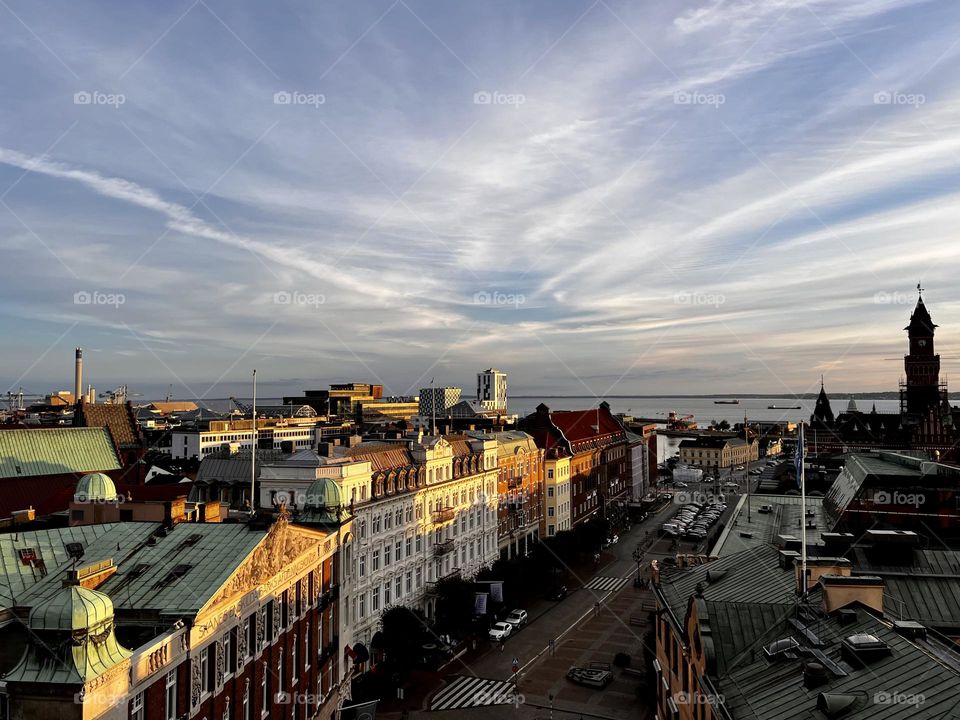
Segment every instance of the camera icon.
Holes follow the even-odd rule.
[[[492,297],[490,293],[486,291],[480,291],[473,294],[473,302],[476,304],[490,305],[492,301]]]
[[[290,305],[292,302],[292,293],[285,291],[280,291],[273,294],[273,300],[274,304],[281,305]]]
[[[486,91],[479,91],[474,93],[473,98],[474,104],[479,105],[487,105],[491,104],[492,100],[492,96],[490,92]]]
[[[73,294],[73,300],[74,304],[79,305],[87,305],[91,304],[92,300],[92,296],[90,292],[86,291],[79,291]]]
[[[92,94],[86,91],[80,91],[73,94],[73,100],[74,104],[79,105],[87,105],[91,104],[92,100]]]
[[[674,104],[683,105],[687,105],[691,104],[693,96],[689,92],[683,91],[676,91],[673,96]]]
[[[874,104],[881,105],[887,105],[891,104],[892,100],[892,94],[888,91],[880,91],[875,93],[873,98]]]
[[[275,105],[287,105],[291,104],[292,100],[292,94],[286,91],[281,91],[274,93],[273,97],[273,101]]]

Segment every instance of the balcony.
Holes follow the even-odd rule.
[[[454,539],[449,539],[444,541],[435,543],[434,548],[434,556],[441,557],[449,553],[454,550]]]
[[[456,513],[455,509],[451,507],[446,507],[432,512],[432,516],[433,522],[439,524],[452,522],[454,520]]]

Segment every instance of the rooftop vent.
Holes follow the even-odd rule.
[[[178,547],[179,551],[180,550],[191,547],[197,544],[202,538],[202,534],[192,534],[186,538]]]
[[[818,662],[805,662],[803,665],[803,674],[804,684],[809,690],[827,684],[829,680],[829,674],[825,666]]]
[[[723,569],[712,569],[707,571],[706,575],[706,579],[708,584],[714,584],[718,582],[724,578],[728,573],[728,571]]]
[[[801,557],[800,553],[793,550],[780,550],[779,552],[778,559],[779,567],[786,570],[794,567],[797,561]]]
[[[910,620],[902,620],[898,621],[894,621],[894,629],[903,636],[912,639],[926,639],[927,633],[927,628],[918,622]]]
[[[837,619],[839,624],[844,626],[856,623],[858,618],[857,611],[852,608],[845,608],[839,610],[837,613]]]
[[[841,642],[841,657],[851,666],[862,668],[880,659],[891,655],[891,651],[888,645],[873,634],[862,633],[849,636]]]
[[[764,647],[764,653],[768,659],[772,661],[790,658],[794,657],[794,651],[799,648],[799,643],[792,637],[779,639]]]
[[[841,718],[851,712],[857,704],[861,696],[852,694],[836,693],[819,693],[817,701],[817,707],[828,719],[833,720]]]

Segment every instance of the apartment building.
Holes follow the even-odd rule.
[[[566,455],[558,455],[549,452],[544,458],[544,513],[541,519],[541,537],[552,537],[561,531],[570,530],[572,525],[571,514],[571,506],[570,457]]]
[[[188,459],[194,457],[201,459],[211,454],[220,452],[226,448],[233,452],[245,450],[249,451],[253,443],[254,431],[253,420],[211,420],[207,428],[187,429],[176,429],[171,432],[170,445],[162,449],[175,458]],[[282,449],[286,446],[291,452],[315,446],[320,437],[318,418],[258,418],[257,423],[257,450]]]

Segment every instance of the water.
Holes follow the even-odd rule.
[[[706,428],[714,421],[727,420],[731,425],[742,423],[745,415],[751,421],[808,421],[816,404],[816,399],[764,398],[741,398],[738,405],[713,403],[718,397],[620,397],[607,399],[614,413],[624,413],[638,418],[666,420],[671,411],[681,417],[690,415],[699,428]],[[592,396],[519,398],[510,401],[510,411],[522,416],[533,412],[538,404],[544,403],[552,410],[575,410],[596,407],[600,401]],[[856,399],[858,409],[868,412],[875,403],[878,412],[899,412],[899,399]],[[662,463],[677,453],[682,438],[658,436],[658,462]],[[846,410],[850,398],[833,397],[830,403],[835,414]],[[801,409],[768,409],[770,405],[793,407],[799,405]]]

